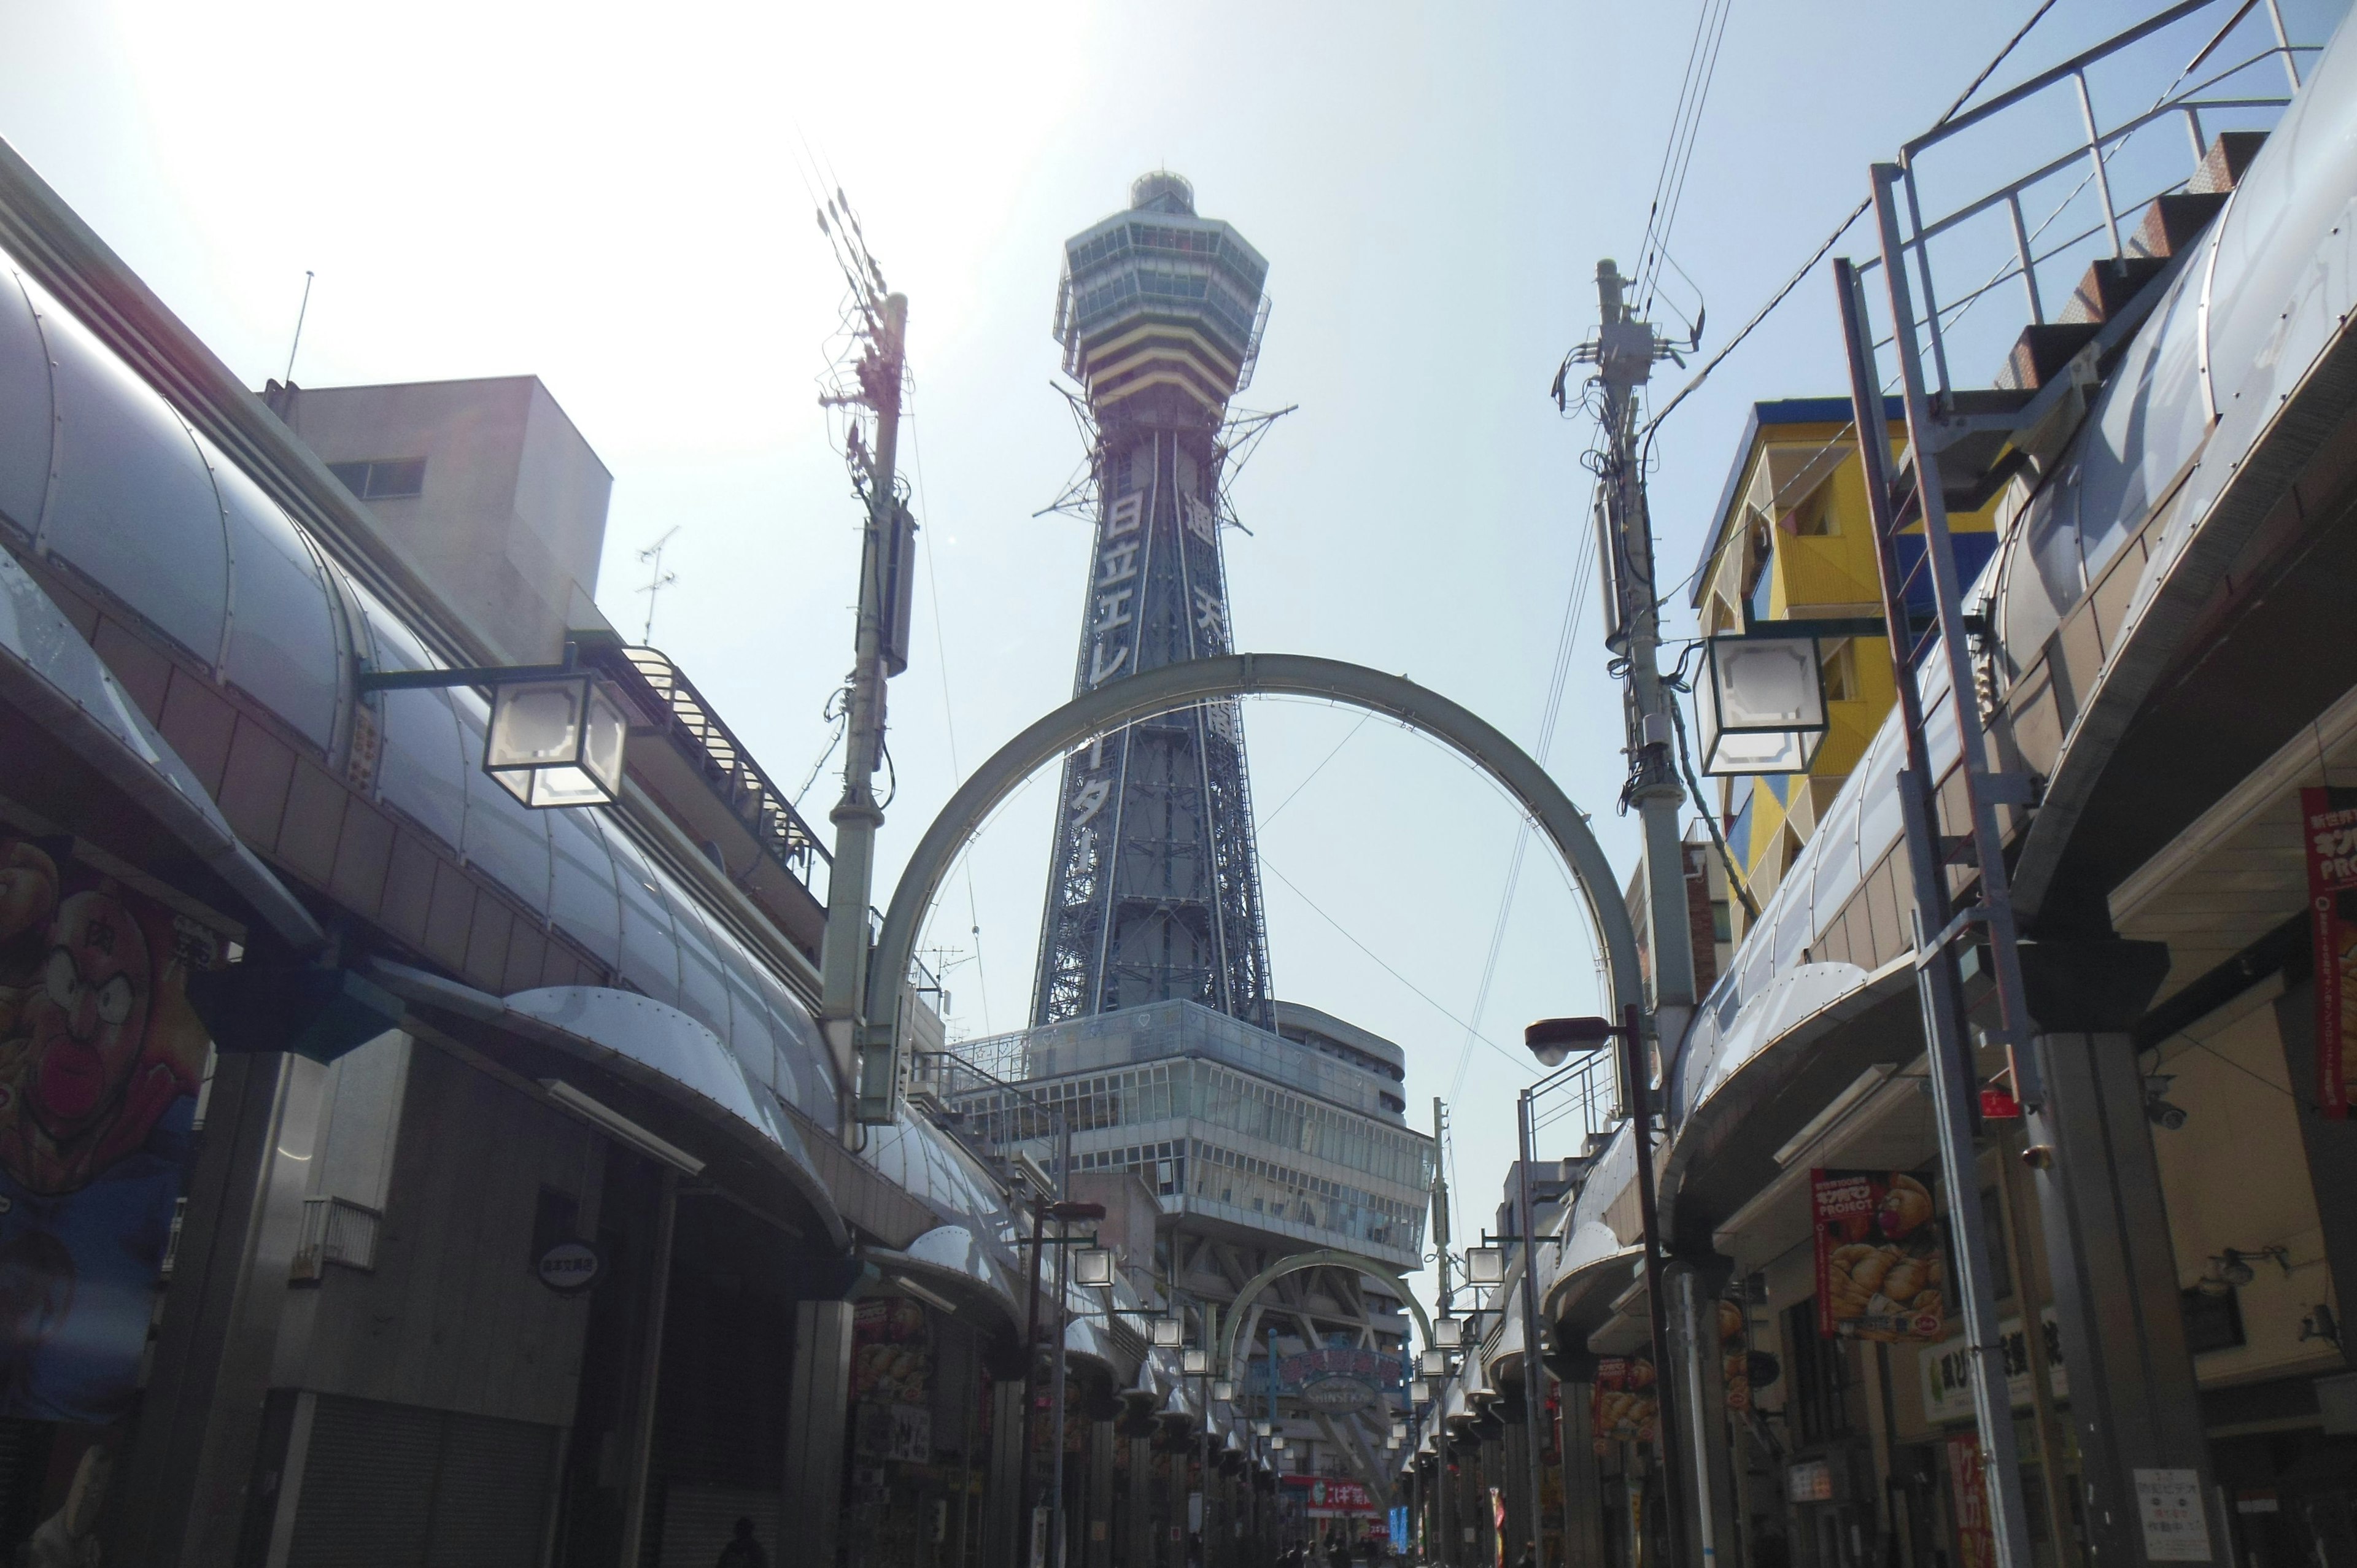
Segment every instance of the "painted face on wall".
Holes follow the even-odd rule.
[[[151,972],[146,939],[123,904],[102,892],[86,891],[69,897],[59,909],[38,987],[25,1006],[24,1022],[29,1040],[29,1072],[23,1085],[28,1111],[53,1140],[66,1141],[91,1126],[113,1106],[140,1054],[146,1032]]]
[[[0,945],[47,924],[57,897],[59,878],[54,861],[38,846],[19,841],[0,843]]]

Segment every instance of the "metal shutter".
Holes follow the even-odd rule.
[[[416,1568],[425,1563],[442,1424],[440,1412],[322,1394],[317,1400],[288,1559],[289,1568]]]
[[[782,1564],[796,1559],[785,1551],[780,1529],[780,1492],[673,1483],[663,1490],[659,1568],[710,1568],[733,1537],[734,1522],[740,1517],[750,1517],[756,1525],[756,1537],[772,1564]]]
[[[536,1568],[544,1545],[554,1483],[557,1433],[554,1428],[321,1394],[317,1402],[287,1568]]]

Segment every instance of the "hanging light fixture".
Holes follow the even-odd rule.
[[[1807,769],[1829,726],[1819,641],[1806,622],[1770,622],[1758,624],[1750,631],[1706,639],[1702,674],[1695,694],[1703,773],[1721,776],[1794,773]]]
[[[1431,1348],[1423,1352],[1420,1359],[1420,1369],[1427,1378],[1436,1379],[1445,1378],[1448,1370],[1448,1351],[1438,1348]]]
[[[1210,1369],[1210,1358],[1208,1350],[1200,1347],[1191,1347],[1184,1349],[1182,1356],[1182,1372],[1188,1376],[1206,1376]]]
[[[1505,1259],[1502,1248],[1491,1245],[1469,1248],[1466,1253],[1466,1271],[1468,1283],[1475,1285],[1495,1285],[1502,1283],[1505,1272]]]
[[[361,694],[385,691],[477,687],[490,693],[490,708],[481,762],[482,770],[527,808],[546,809],[611,804],[619,795],[630,721],[626,707],[601,674],[578,664],[576,647],[568,642],[564,661],[557,665],[359,671],[354,684]]]
[[[1185,1327],[1183,1319],[1177,1316],[1157,1317],[1152,1324],[1154,1348],[1160,1349],[1178,1349],[1184,1343]]]
[[[1212,1397],[1216,1402],[1232,1402],[1234,1399],[1234,1385],[1232,1380],[1226,1379],[1214,1380],[1212,1390]]]
[[[1117,1258],[1111,1249],[1100,1247],[1076,1249],[1073,1254],[1073,1273],[1076,1283],[1083,1288],[1110,1288],[1115,1283]]]
[[[1407,1384],[1407,1397],[1411,1404],[1419,1406],[1430,1402],[1430,1382],[1426,1377],[1418,1377],[1410,1380]]]
[[[1445,1315],[1430,1322],[1429,1343],[1436,1347],[1453,1348],[1460,1343],[1462,1320]]]

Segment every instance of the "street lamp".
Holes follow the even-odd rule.
[[[1420,1406],[1430,1402],[1430,1383],[1426,1378],[1420,1376],[1409,1380],[1407,1386],[1407,1396],[1411,1404]]]
[[[1426,1378],[1435,1379],[1446,1378],[1448,1370],[1448,1351],[1436,1348],[1427,1349],[1421,1353],[1419,1369]]]
[[[1588,1054],[1617,1041],[1621,1099],[1631,1130],[1652,1355],[1657,1368],[1667,1368],[1670,1346],[1652,1145],[1652,1099],[1639,1007],[1626,1004],[1618,1026],[1599,1016],[1543,1019],[1525,1027],[1525,1045],[1549,1072],[1518,1095],[1520,1199],[1526,1250],[1535,1228],[1529,1173],[1534,1155],[1534,1097],[1569,1072],[1587,1070],[1588,1062],[1565,1068],[1573,1053]],[[1523,1344],[1531,1497],[1534,1500],[1533,1539],[1538,1539],[1541,1435],[1538,1412],[1539,1333],[1535,1269],[1525,1264],[1523,1284]],[[1657,1440],[1665,1461],[1663,1466],[1663,1502],[1674,1530],[1685,1515],[1674,1401],[1663,1399],[1655,1414]]]
[[[1182,1371],[1184,1375],[1193,1377],[1208,1376],[1210,1369],[1210,1352],[1202,1347],[1190,1347],[1184,1349],[1182,1355]]]
[[[1185,1330],[1184,1320],[1177,1316],[1154,1319],[1152,1326],[1154,1347],[1158,1349],[1178,1349],[1183,1346]]]
[[[1428,1338],[1430,1345],[1452,1348],[1460,1343],[1462,1325],[1458,1319],[1445,1315],[1431,1321]]]
[[[1082,1288],[1110,1288],[1114,1284],[1116,1276],[1116,1257],[1112,1249],[1101,1247],[1077,1249],[1073,1255],[1074,1280]]]
[[[1215,1402],[1226,1403],[1233,1403],[1235,1392],[1233,1381],[1228,1379],[1219,1379],[1214,1380],[1212,1387],[1212,1396]]]
[[[576,645],[566,644],[565,661],[556,665],[360,671],[355,682],[358,693],[478,686],[490,693],[490,714],[481,768],[528,809],[547,809],[611,804],[619,796],[629,722],[628,711],[602,675],[578,664]]]
[[[1466,1273],[1468,1284],[1481,1286],[1494,1286],[1503,1282],[1505,1269],[1503,1248],[1492,1245],[1468,1248],[1466,1254]]]

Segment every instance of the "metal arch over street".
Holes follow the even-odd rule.
[[[996,806],[1039,768],[1121,725],[1192,703],[1244,695],[1296,695],[1330,700],[1386,715],[1445,742],[1500,783],[1532,817],[1570,869],[1606,950],[1614,1010],[1643,1004],[1635,935],[1614,875],[1583,815],[1544,769],[1503,734],[1469,710],[1404,678],[1352,663],[1310,656],[1248,653],[1182,661],[1108,682],[1039,718],[1003,746],[954,793],[928,828],[898,882],[871,959],[867,992],[871,1009],[888,997],[888,1013],[864,1031],[857,1075],[859,1120],[888,1119],[898,1092],[899,1040],[906,1010],[900,1004],[920,926],[956,854]]]
[[[1283,1258],[1247,1282],[1226,1310],[1228,1320],[1222,1332],[1215,1366],[1228,1369],[1233,1376],[1239,1332],[1250,1305],[1271,1283],[1291,1273],[1323,1266],[1341,1267],[1379,1279],[1394,1287],[1414,1315],[1428,1348],[1432,1344],[1430,1319],[1401,1274],[1372,1260],[1343,1250],[1323,1249]]]

